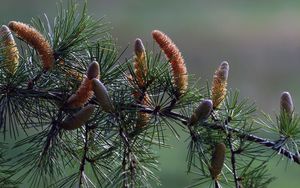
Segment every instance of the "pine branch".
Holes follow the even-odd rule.
[[[282,155],[286,157],[296,163],[300,165],[300,157],[296,154],[283,147],[278,147],[278,142],[269,140],[255,135],[246,133],[241,130],[229,126],[225,126],[220,122],[213,123],[203,123],[203,127],[209,128],[215,130],[220,130],[224,132],[228,131],[229,132],[236,134],[241,138],[251,142],[253,142],[266,147],[277,152],[277,153]],[[65,94],[58,92],[32,90],[22,89],[16,88],[11,94],[18,95],[24,97],[34,97],[43,99],[56,100],[62,102],[62,99]],[[188,124],[189,117],[183,115],[176,112],[170,111],[164,111],[158,111],[158,114],[164,117],[168,117],[181,122],[184,126]],[[139,108],[139,111],[151,114],[157,113],[156,109],[152,109],[141,105],[133,105],[135,104],[128,105],[120,105],[127,109],[130,106]],[[0,89],[0,94],[3,94],[7,91],[1,91]],[[95,102],[91,101],[92,104],[96,104]]]
[[[129,188],[128,184],[127,169],[127,164],[128,150],[130,146],[129,143],[127,136],[124,134],[126,134],[123,129],[124,128],[120,128],[119,132],[121,139],[122,137],[123,147],[123,153],[122,168],[123,180],[122,178],[123,184],[123,188]]]
[[[10,28],[21,40],[19,45],[14,42],[10,50],[0,35],[0,63],[7,62],[12,58],[13,67],[8,68],[7,64],[0,65],[0,130],[5,134],[7,129],[16,139],[20,126],[28,136],[16,143],[14,148],[25,148],[11,161],[17,163],[13,166],[19,181],[28,180],[34,187],[47,186],[59,177],[59,181],[49,185],[56,187],[73,186],[86,187],[121,187],[125,188],[150,187],[152,182],[160,183],[153,171],[157,169],[156,155],[152,151],[153,146],[165,146],[165,129],[169,129],[178,138],[177,130],[174,124],[178,125],[190,134],[190,142],[188,154],[188,172],[192,173],[191,167],[200,169],[201,180],[190,188],[211,181],[211,186],[218,188],[224,183],[221,176],[231,185],[233,179],[236,188],[242,185],[266,185],[274,179],[268,177],[265,166],[252,168],[253,161],[261,160],[261,156],[254,155],[260,151],[270,150],[299,164],[298,142],[300,118],[293,114],[294,109],[290,94],[286,92],[282,94],[280,115],[276,117],[277,123],[269,125],[275,134],[281,137],[277,140],[272,140],[258,136],[252,126],[253,113],[256,107],[248,105],[246,99],[238,103],[238,93],[231,94],[227,89],[229,66],[228,62],[223,62],[214,74],[212,88],[207,87],[207,94],[203,94],[197,86],[190,86],[192,82],[191,77],[187,72],[184,60],[178,48],[166,34],[155,29],[152,34],[162,51],[158,54],[146,51],[140,39],[136,40],[134,58],[123,63],[118,62],[125,50],[119,54],[116,45],[109,34],[107,25],[99,19],[95,20],[88,16],[85,2],[81,12],[77,14],[77,5],[71,0],[67,10],[59,7],[58,15],[51,23],[46,15],[43,20],[39,18],[33,20],[33,28],[19,22],[10,22]],[[73,94],[80,101],[80,105],[76,105],[71,108],[68,104]],[[20,61],[15,61],[18,55],[9,53],[20,46]],[[92,105],[93,109],[88,114],[81,111]],[[226,160],[226,147],[230,148],[230,160]],[[96,68],[90,67],[90,61],[98,61]],[[75,173],[69,173],[70,169],[76,166]],[[84,82],[83,86],[79,85],[87,77],[89,82]],[[69,121],[71,128],[62,125]],[[0,185],[3,183],[0,168]],[[225,179],[229,173],[233,178]],[[0,150],[0,164],[3,154]],[[160,57],[164,52],[166,59]],[[21,32],[23,27],[28,32]],[[221,170],[225,164],[227,169]],[[200,105],[194,108],[200,100]],[[262,146],[258,149],[255,144]],[[202,112],[200,107],[204,107]]]
[[[66,94],[60,93],[62,92],[50,91],[43,91],[35,89],[30,89],[14,88],[13,90],[9,91],[8,92],[5,88],[1,89],[0,87],[0,95],[9,94],[7,95],[14,96],[18,96],[24,98],[33,98],[31,97],[42,99],[58,101],[62,101],[62,97]]]

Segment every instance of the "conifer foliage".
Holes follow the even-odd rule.
[[[199,87],[192,75],[188,75],[187,66],[192,62],[185,62],[179,49],[167,34],[153,29],[152,34],[157,50],[147,49],[139,38],[134,42],[132,58],[124,60],[109,32],[108,24],[102,19],[94,19],[88,15],[85,3],[81,11],[75,2],[71,1],[67,7],[61,5],[56,18],[36,18],[29,24],[16,21],[12,21],[0,27],[0,187],[121,187],[125,188],[146,187],[159,187],[160,181],[156,174],[159,167],[157,149],[164,149],[168,144],[165,137],[172,136],[179,138],[178,130],[188,134],[187,171],[196,181],[186,187],[245,187],[249,188],[266,187],[274,179],[268,172],[268,161],[277,155],[296,165],[300,163],[299,146],[300,130],[300,120],[294,108],[292,98],[289,92],[283,92],[279,100],[279,113],[273,118],[269,115],[257,115],[255,105],[247,100],[240,98],[238,92],[229,89],[229,62],[223,61],[213,75],[212,85],[208,84],[204,87]],[[261,133],[269,137],[260,137]]]

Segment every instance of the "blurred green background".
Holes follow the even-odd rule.
[[[170,36],[183,53],[189,72],[202,78],[202,84],[207,80],[211,81],[212,74],[221,61],[227,60],[230,64],[229,88],[239,88],[242,97],[248,97],[257,103],[258,109],[273,114],[278,111],[280,93],[285,90],[289,90],[294,98],[296,109],[300,109],[300,80],[299,76],[300,62],[300,1],[258,0],[245,1],[227,0],[208,0],[204,1],[196,0],[173,0],[168,1],[154,0],[150,1],[134,0],[88,0],[88,9],[93,16],[98,18],[104,16],[111,22],[113,36],[118,39],[118,44],[123,48],[130,46],[122,60],[132,55],[132,44],[136,37],[140,38],[152,48],[151,30],[156,29],[162,30]],[[174,149],[163,149],[159,150],[161,169],[159,173],[164,188],[183,187],[194,181],[185,173],[186,165],[185,160],[187,143],[184,141],[187,135],[182,135],[181,142],[171,138],[169,142],[173,145]],[[11,20],[16,20],[29,23],[31,18],[46,13],[51,20],[56,13],[56,1],[36,0],[2,0],[0,6],[0,23],[4,24]],[[269,171],[279,178],[269,187],[280,188],[284,186],[292,187],[299,187],[300,180],[298,177],[300,170],[298,165],[276,165],[279,159],[275,159]]]

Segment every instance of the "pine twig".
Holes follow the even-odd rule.
[[[41,155],[41,157],[38,166],[40,167],[42,159],[42,157],[44,157],[48,151],[48,150],[52,143],[54,137],[57,136],[57,132],[58,133],[60,128],[58,126],[58,121],[59,123],[62,117],[62,111],[60,110],[59,109],[58,116],[57,120],[54,120],[51,128],[48,134],[46,139],[45,144],[42,151],[40,155]]]
[[[268,139],[264,138],[251,134],[243,132],[241,130],[228,126],[228,125],[224,127],[220,122],[216,122],[212,123],[203,123],[202,126],[208,128],[215,130],[227,131],[232,133],[236,133],[238,137],[239,137],[248,141],[253,142],[258,144],[269,148],[286,157],[296,163],[300,165],[300,157],[295,153],[294,153],[283,147],[275,147],[279,144],[278,143],[277,141],[272,141]],[[171,117],[175,117],[173,118],[179,120],[185,125],[187,125],[189,117],[186,117],[182,115],[175,112],[170,112]]]
[[[134,188],[135,186],[135,166],[134,161],[132,158],[133,153],[132,152],[129,138],[123,128],[120,128],[119,134],[123,141],[124,149],[123,153],[122,168],[124,176],[123,183],[123,187],[126,188]],[[126,174],[127,174],[127,165],[129,165],[130,175],[130,187],[128,184],[128,178]]]
[[[221,186],[217,180],[215,180],[214,183],[214,188],[223,188]]]
[[[237,177],[236,164],[235,153],[234,148],[232,142],[232,137],[231,133],[228,133],[227,138],[229,144],[231,156],[231,161],[232,171],[234,179],[235,185],[236,188],[239,188],[238,178]]]
[[[85,128],[84,138],[85,136],[84,143],[84,150],[83,155],[81,161],[80,167],[79,169],[80,173],[79,182],[79,187],[82,187],[83,182],[82,181],[85,168],[85,164],[87,160],[87,153],[89,148],[88,145],[88,134],[90,130],[88,126],[85,126],[86,130]]]

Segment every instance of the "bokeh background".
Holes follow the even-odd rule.
[[[300,112],[300,80],[299,76],[300,64],[300,1],[260,0],[208,0],[204,1],[196,0],[150,0],[87,0],[89,12],[95,17],[101,17],[106,16],[106,20],[111,22],[113,36],[117,39],[121,49],[129,47],[122,59],[132,55],[132,45],[136,37],[142,38],[152,49],[151,31],[156,28],[168,34],[182,51],[190,73],[202,78],[204,84],[207,79],[210,83],[214,71],[221,61],[227,60],[230,64],[229,88],[239,88],[242,97],[247,97],[256,102],[259,110],[273,114],[279,109],[279,98],[281,92],[287,90],[291,92],[296,107],[296,111]],[[182,134],[181,142],[171,138],[168,142],[174,145],[173,149],[163,149],[159,150],[161,169],[159,173],[164,188],[178,188],[186,186],[193,181],[186,173],[186,165],[185,160],[187,143],[184,142],[186,135]],[[56,13],[57,1],[35,0],[1,0],[0,7],[0,23],[4,24],[11,20],[16,20],[29,23],[31,18],[46,13],[51,20]],[[296,165],[277,164],[278,158],[270,167],[270,172],[279,178],[269,187],[278,188],[285,186],[293,188],[299,187],[300,181],[299,176],[300,168]]]

